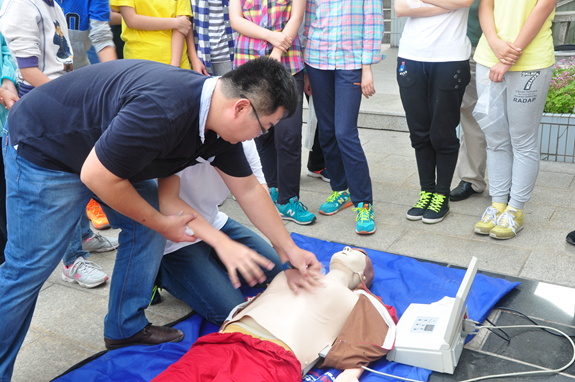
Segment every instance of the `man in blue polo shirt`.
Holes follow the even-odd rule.
[[[161,188],[164,178],[196,163],[196,158],[214,158],[212,162],[251,220],[272,242],[283,263],[290,261],[300,272],[290,272],[290,287],[310,289],[318,283],[312,277],[321,267],[314,255],[297,247],[285,229],[272,202],[251,172],[239,142],[264,134],[286,114],[293,114],[297,101],[296,87],[291,76],[281,64],[269,59],[258,59],[221,78],[212,78],[154,62],[135,60],[109,62],[80,69],[39,87],[31,92],[12,109],[8,122],[9,136],[3,136],[7,185],[7,207],[9,240],[5,251],[6,261],[0,269],[0,381],[10,380],[15,358],[29,327],[38,294],[43,283],[59,263],[87,201],[94,195],[101,201],[112,226],[122,229],[110,292],[109,310],[105,320],[104,336],[108,349],[137,344],[147,345],[182,340],[183,334],[175,329],[151,326],[144,315],[164,249],[165,237],[175,242],[202,239],[213,247],[228,270],[232,284],[238,287],[237,269],[251,286],[265,278],[260,267],[269,268],[273,263],[244,246],[214,233],[214,229],[190,207],[183,203],[181,214],[166,216],[159,213],[156,177]],[[192,229],[194,236],[187,235],[186,229]]]

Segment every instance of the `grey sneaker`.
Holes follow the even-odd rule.
[[[82,245],[82,249],[88,252],[94,252],[98,253],[107,252],[114,250],[120,245],[117,239],[102,236],[100,233],[95,233],[93,236],[83,241]]]
[[[63,266],[62,276],[62,280],[70,283],[76,282],[81,286],[87,288],[92,288],[105,283],[108,279],[107,274],[101,271],[101,267],[94,263],[86,260],[80,255],[70,267]]]

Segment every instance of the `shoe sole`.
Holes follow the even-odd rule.
[[[162,343],[158,344],[137,343],[130,343],[132,344],[111,345],[105,344],[107,350],[114,350],[130,346],[140,345],[143,346],[153,346],[162,344]],[[182,335],[173,340],[164,342],[163,343],[176,343],[180,342],[184,339],[185,335],[182,331]]]
[[[567,242],[573,245],[575,245],[575,241],[568,237],[566,239]]]
[[[306,225],[313,224],[317,219],[317,217],[314,217],[311,221],[307,222],[298,221],[297,219],[287,216],[281,215],[281,218],[284,220],[291,221],[296,223],[300,225]]]
[[[316,178],[320,178],[324,181],[326,182],[330,182],[330,179],[323,176],[319,174],[309,171],[308,171],[306,175],[309,177]]]
[[[97,225],[92,222],[92,226],[93,225],[95,229],[102,230],[106,229],[111,228],[110,224],[107,224]]]
[[[95,284],[87,284],[79,281],[79,280],[72,278],[69,277],[64,274],[62,274],[62,280],[71,283],[77,283],[82,287],[89,289],[96,287],[103,284],[108,280],[108,276],[106,276],[104,280]]]
[[[417,216],[413,215],[406,214],[406,218],[411,221],[417,221],[422,219],[422,215]]]
[[[518,233],[522,231],[523,227],[522,225],[516,232],[515,235],[508,237],[498,237],[493,234],[493,236],[490,232],[489,236],[492,238],[499,240],[507,240],[515,237]]]
[[[479,229],[475,228],[474,231],[476,234],[485,235],[489,235],[490,233],[491,232],[486,232],[482,231]]]
[[[333,212],[327,213],[323,211],[320,210],[319,213],[323,215],[330,216],[335,214],[346,208],[350,207],[353,205],[352,201],[348,201],[347,203],[341,206],[340,207],[340,208]]]
[[[435,224],[440,222],[444,220],[445,218],[449,213],[449,210],[443,217],[435,219],[427,219],[422,217],[422,219],[423,223],[428,224]]]
[[[367,235],[372,234],[376,232],[376,228],[374,227],[373,231],[357,231],[357,228],[355,231],[357,234],[362,235]]]

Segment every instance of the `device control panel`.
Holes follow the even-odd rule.
[[[416,319],[414,324],[410,331],[410,332],[415,333],[432,333],[438,323],[439,317],[430,317],[418,316]]]

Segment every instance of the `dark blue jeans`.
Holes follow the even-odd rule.
[[[337,191],[343,191],[349,188],[353,203],[356,207],[360,202],[373,203],[372,185],[367,160],[359,139],[357,123],[362,94],[361,85],[362,70],[319,70],[306,65],[306,68],[312,88],[315,108],[318,121],[320,143],[323,150],[332,190]]]
[[[40,167],[19,156],[15,148],[6,144],[7,136],[3,134],[3,146],[7,195],[7,228],[9,236],[5,251],[6,262],[0,266],[0,381],[10,380],[15,359],[29,328],[38,295],[43,284],[60,262],[77,226],[78,221],[93,193],[82,183],[78,174],[51,170]],[[122,229],[110,290],[109,309],[105,321],[104,337],[114,339],[129,338],[149,324],[143,312],[150,302],[153,285],[165,247],[165,239],[158,233],[102,205],[112,227]],[[154,207],[158,208],[157,184],[153,179],[132,184],[141,196]]]
[[[198,313],[216,325],[221,325],[231,310],[239,304],[245,301],[241,291],[232,286],[225,268],[220,262],[214,249],[203,241],[192,245],[189,245],[169,254],[165,255],[162,261],[156,282],[159,287],[167,289],[174,296],[184,301]],[[266,282],[270,282],[282,269],[282,264],[276,252],[266,241],[251,230],[229,218],[221,231],[234,240],[247,246],[273,262],[275,266],[271,271],[263,270],[266,277]]]

